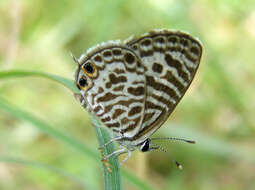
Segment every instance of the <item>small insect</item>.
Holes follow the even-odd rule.
[[[124,161],[130,157],[132,151],[139,149],[143,152],[145,152],[157,149],[166,150],[151,142],[159,138],[149,138],[153,133],[158,130],[167,119],[183,96],[190,85],[198,68],[202,54],[202,47],[199,41],[188,34],[183,32],[162,29],[160,30],[154,30],[139,37],[132,37],[122,42],[119,40],[103,43],[89,49],[86,54],[82,54],[79,60],[73,57],[78,66],[75,76],[75,81],[80,93],[76,95],[79,99],[83,107],[97,117],[106,127],[112,131],[113,137],[104,147],[113,142],[118,142],[120,149],[104,157],[103,160],[107,160],[110,156],[128,153],[128,157]],[[176,138],[160,138],[164,139],[179,140],[190,143],[194,143],[194,141]],[[177,161],[173,160],[180,169],[182,167]]]

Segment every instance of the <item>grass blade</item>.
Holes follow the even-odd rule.
[[[1,71],[0,74],[0,80],[12,78],[23,77],[40,77],[45,78],[58,82],[71,90],[76,93],[79,93],[79,91],[71,80],[52,74],[42,72],[34,71],[15,70],[14,70],[11,70],[7,71]]]
[[[10,103],[4,99],[0,97],[0,107],[10,113],[16,117],[27,121],[31,123],[43,132],[78,150],[86,155],[90,157],[94,160],[98,160],[98,154],[94,151],[87,147],[85,145],[74,138],[56,129],[49,124],[41,120],[35,116],[25,111]],[[35,71],[13,70],[8,71],[4,71],[0,72],[0,79],[9,79],[19,77],[40,77],[49,79],[57,82],[63,85],[71,90],[76,93],[79,92],[78,90],[72,81],[63,77],[51,74]],[[112,189],[106,184],[111,184],[114,182],[116,186],[114,187],[117,189],[121,189],[121,182],[119,168],[118,159],[114,157],[109,160],[113,173],[110,176],[107,169],[104,165],[104,176],[105,188]],[[124,169],[122,169],[122,173],[125,178],[132,184],[142,190],[153,190],[153,188],[142,180],[137,177],[135,177]],[[92,118],[92,121],[96,129],[97,134],[100,145],[104,144],[110,140],[110,136],[106,130],[95,122],[98,122]],[[109,154],[109,153],[114,151],[114,146],[110,145],[106,150],[105,154]]]
[[[19,165],[27,166],[40,169],[44,169],[48,171],[53,172],[64,177],[69,179],[77,184],[78,184],[82,187],[86,188],[87,189],[95,189],[91,187],[81,179],[78,177],[62,169],[50,166],[50,165],[40,163],[32,161],[30,161],[18,158],[15,158],[7,156],[0,156],[0,162],[16,164],[21,164]]]
[[[49,124],[43,121],[29,113],[8,102],[8,101],[0,97],[0,108],[10,113],[17,118],[25,120],[29,122],[39,129],[39,130],[48,135],[52,136],[52,137],[61,141],[75,148],[81,152],[92,157],[97,158],[98,158],[98,155],[93,151],[77,140],[70,136],[56,129]]]
[[[112,171],[109,171],[107,166],[103,163],[104,173],[104,178],[105,190],[121,190],[122,188],[121,184],[121,180],[119,166],[118,158],[115,156],[112,157],[108,159],[108,163],[110,164],[110,170]],[[111,140],[111,137],[107,130],[105,128],[101,126],[102,124],[94,117],[92,117],[92,122],[96,129],[98,139],[100,147],[106,143]],[[103,151],[103,155],[107,155],[115,151],[115,148],[113,143],[110,144],[101,151]]]

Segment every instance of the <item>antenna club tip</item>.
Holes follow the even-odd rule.
[[[176,161],[177,162],[175,162],[179,170],[182,170],[183,168],[181,164]]]
[[[191,144],[196,144],[196,141],[190,140],[186,141]]]
[[[179,163],[178,168],[179,170],[183,170],[182,164],[181,166]]]

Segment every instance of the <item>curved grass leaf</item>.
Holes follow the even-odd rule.
[[[10,113],[17,118],[25,120],[29,122],[34,126],[36,127],[42,132],[53,137],[54,138],[63,142],[78,150],[86,155],[88,155],[94,158],[98,158],[98,154],[87,147],[82,143],[67,134],[60,131],[56,129],[52,126],[33,115],[25,111],[10,103],[5,99],[1,97],[0,98],[0,108],[5,110]]]
[[[15,70],[9,70],[11,71],[0,71],[0,80],[11,78],[24,77],[40,77],[49,79],[60,83],[71,90],[76,93],[79,93],[79,91],[71,80],[52,74],[42,72],[34,71]]]
[[[67,144],[83,153],[96,160],[98,159],[97,152],[93,151],[77,140],[70,136],[52,127],[52,126],[29,113],[9,103],[4,99],[0,97],[0,108],[4,109],[13,115],[21,119],[23,119],[31,123],[43,132],[50,135],[55,138]],[[76,93],[79,92],[72,81],[68,79],[56,75],[35,71],[29,71],[13,70],[11,71],[0,72],[0,80],[3,79],[13,78],[20,77],[31,77],[29,76],[37,77],[41,77],[49,79],[60,83]],[[104,175],[105,189],[110,190],[121,189],[121,184],[119,168],[118,159],[114,157],[108,161],[111,167],[112,173],[109,173],[107,166],[103,165],[104,169]],[[123,169],[123,176],[132,184],[142,190],[153,190],[153,188],[148,185],[141,180],[137,177],[133,177],[131,173]],[[98,123],[92,119],[93,124],[96,128],[96,130],[100,145],[104,144],[110,140],[110,136],[106,130]],[[114,151],[114,147],[115,146],[111,145],[105,149],[106,154],[110,153]]]
[[[15,158],[7,156],[0,156],[0,162],[2,162],[16,164],[27,166],[35,168],[44,169],[48,171],[53,172],[59,175],[69,179],[77,184],[78,184],[82,187],[86,188],[87,189],[96,189],[94,188],[93,188],[86,183],[80,178],[75,175],[72,174],[62,169],[50,166],[50,165],[40,163],[32,161],[30,161],[18,158]]]

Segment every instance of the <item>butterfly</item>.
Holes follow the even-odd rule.
[[[139,37],[132,37],[124,41],[119,40],[104,42],[87,50],[86,54],[82,54],[79,59],[73,58],[79,64],[75,74],[75,82],[80,92],[77,96],[85,109],[98,118],[99,121],[112,132],[113,137],[105,146],[113,142],[118,142],[120,149],[104,157],[105,160],[114,155],[119,155],[127,152],[130,156],[131,151],[138,149],[145,152],[157,149],[162,147],[153,145],[150,136],[158,130],[167,119],[181,99],[190,85],[198,68],[202,54],[202,46],[199,40],[184,32],[164,29],[159,29],[146,33]],[[181,140],[191,143],[195,142],[189,140],[173,138],[166,139]],[[179,164],[175,161],[178,166]]]

